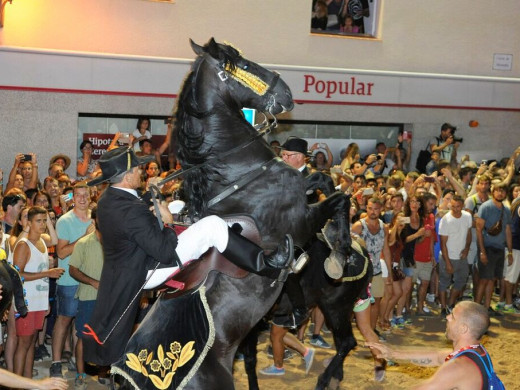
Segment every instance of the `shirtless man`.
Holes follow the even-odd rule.
[[[448,349],[434,350],[415,348],[393,348],[386,344],[376,343],[367,343],[368,347],[380,350],[380,356],[388,359],[407,360],[417,365],[424,366],[441,366],[432,377],[413,388],[422,390],[433,389],[437,390],[450,389],[468,390],[475,389],[489,389],[489,383],[487,374],[479,358],[468,350],[473,350],[486,359],[487,352],[478,341],[487,330],[489,325],[489,317],[486,308],[474,302],[468,301],[463,301],[458,303],[447,317],[446,336],[453,344],[453,350]],[[462,355],[458,354],[463,351]]]

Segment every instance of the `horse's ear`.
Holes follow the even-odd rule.
[[[206,43],[207,51],[213,58],[220,59],[220,49],[218,44],[213,37]]]
[[[202,46],[198,45],[190,38],[190,44],[192,48],[193,51],[199,56],[203,55],[204,54],[204,50]]]

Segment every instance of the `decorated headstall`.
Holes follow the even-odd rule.
[[[220,62],[207,53],[203,55],[204,60],[213,65],[219,70],[218,73],[220,80],[224,82],[231,78],[245,87],[249,89],[259,96],[264,96],[269,90],[273,88],[279,78],[279,74],[276,72],[271,85],[266,82],[256,75],[248,71],[249,66],[247,64],[242,67],[238,66],[234,66],[229,62]]]

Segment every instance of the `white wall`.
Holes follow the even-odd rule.
[[[189,37],[198,42],[206,42],[210,36],[231,42],[260,63],[442,73],[518,77],[520,73],[520,64],[516,55],[512,72],[492,71],[493,53],[518,54],[520,49],[520,26],[517,20],[520,10],[520,3],[516,0],[501,0],[497,2],[486,0],[386,0],[382,2],[381,35],[379,41],[337,37],[333,38],[310,34],[311,0],[245,0],[238,2],[234,0],[178,0],[173,4],[133,0],[16,0],[11,4],[6,4],[5,25],[0,31],[0,45],[166,57],[191,58],[192,53],[188,43]]]

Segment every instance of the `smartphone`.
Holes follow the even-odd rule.
[[[362,194],[363,196],[372,195],[374,194],[374,192],[373,188],[369,187],[369,188],[364,189]]]
[[[380,193],[385,193],[386,191],[386,187],[382,186],[379,188]]]
[[[30,161],[32,160],[32,156],[29,154],[25,154],[23,155],[24,161]]]
[[[412,133],[409,131],[403,131],[403,140],[411,140],[412,138]]]
[[[71,192],[67,194],[61,196],[61,198],[64,202],[71,201],[73,198],[73,193]]]
[[[411,223],[410,222],[410,217],[402,217],[401,219],[402,223],[407,224]]]
[[[425,182],[433,183],[435,182],[435,178],[430,176],[427,176],[424,178]]]

